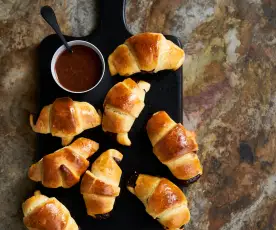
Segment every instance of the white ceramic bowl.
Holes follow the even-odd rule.
[[[53,77],[55,81],[58,85],[60,87],[64,90],[68,92],[75,93],[84,93],[89,91],[95,88],[100,83],[103,78],[105,70],[105,62],[102,54],[97,47],[90,43],[82,40],[76,40],[68,42],[69,46],[80,45],[82,45],[90,48],[95,51],[98,55],[101,61],[102,65],[102,73],[100,78],[96,85],[95,85],[89,89],[84,91],[73,91],[68,89],[61,85],[58,79],[57,74],[55,68],[56,62],[60,54],[65,50],[66,50],[66,47],[63,45],[57,49],[57,50],[53,56],[52,60],[51,61],[51,72]]]

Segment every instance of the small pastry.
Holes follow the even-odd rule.
[[[117,134],[117,142],[123,145],[130,146],[131,142],[128,136],[128,132],[129,132],[135,120],[139,115],[145,106],[144,101],[145,97],[145,93],[149,91],[150,87],[149,83],[142,81],[137,83],[129,78],[121,82],[118,83],[111,88],[107,94],[104,103],[104,112],[102,122],[102,128],[104,132],[109,132]]]
[[[22,206],[24,216],[23,221],[26,227],[30,230],[79,230],[78,226],[75,221],[71,216],[67,208],[60,202],[55,198],[48,198],[47,196],[41,195],[39,191],[36,191],[34,195],[23,203]]]
[[[95,218],[102,219],[108,218],[113,208],[115,201],[115,199],[118,195],[119,197],[120,189],[119,185],[122,171],[118,165],[118,163],[122,160],[123,156],[120,152],[114,149],[110,149],[100,155],[92,165],[91,171],[86,171],[81,182],[81,186],[80,190],[85,202],[87,210],[87,214]]]
[[[148,214],[159,221],[163,225],[165,229],[175,230],[182,229],[184,224],[188,223],[190,219],[190,213],[187,204],[187,200],[183,192],[174,184],[167,179],[152,176],[143,174],[139,174],[132,178],[127,187],[129,191],[137,197],[144,205]]]
[[[30,124],[34,132],[45,134],[51,133],[54,136],[61,137],[63,146],[70,144],[74,137],[82,132],[87,129],[93,128],[101,124],[101,116],[97,112],[93,106],[86,102],[81,102],[73,101],[71,98],[65,97],[56,99],[53,104],[45,106],[42,110],[35,125],[33,119],[32,113],[30,116]]]
[[[163,70],[169,69],[176,70],[183,64],[185,56],[183,49],[182,49],[159,33],[151,33],[141,33],[133,36],[126,40],[124,44],[118,46],[113,53],[109,56],[108,61],[110,72],[112,76],[118,74],[122,76],[128,76],[142,71],[147,72],[157,72]]]
[[[70,145],[60,149],[53,153],[45,156],[39,161],[31,166],[29,170],[29,178],[34,181],[38,182],[41,181],[44,186],[50,188],[56,188],[58,187],[69,188],[79,182],[81,176],[89,166],[89,162],[87,159],[95,153],[99,149],[99,144],[89,139],[85,138],[79,138]]]
[[[175,177],[182,180],[186,183],[190,183],[196,181],[202,174],[202,167],[200,163],[199,159],[197,155],[198,147],[195,137],[195,133],[190,131],[186,130],[182,124],[178,124],[173,121],[165,111],[161,111],[154,114],[149,120],[146,127],[148,135],[153,147],[153,152],[161,162],[167,166]]]

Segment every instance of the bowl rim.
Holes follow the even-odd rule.
[[[51,60],[51,73],[54,80],[59,87],[68,92],[73,93],[79,94],[81,93],[85,93],[90,91],[97,87],[102,80],[104,76],[105,70],[105,63],[104,58],[101,52],[96,46],[89,42],[82,40],[75,40],[68,42],[69,47],[70,46],[81,45],[88,47],[97,53],[97,54],[101,61],[102,65],[102,73],[100,78],[96,84],[92,87],[86,90],[80,91],[74,91],[70,90],[65,87],[59,82],[57,74],[55,68],[56,63],[60,55],[66,48],[64,45],[60,46],[55,52]]]

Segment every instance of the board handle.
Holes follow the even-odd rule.
[[[101,0],[99,1],[100,5],[100,26],[101,32],[105,34],[109,34],[113,37],[120,33],[120,37],[122,37],[122,33],[124,34],[128,33],[129,34],[125,21],[125,10],[126,0]]]

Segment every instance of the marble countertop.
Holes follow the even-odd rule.
[[[131,32],[153,31],[176,35],[182,40],[186,54],[186,60],[184,64],[184,123],[187,128],[195,130],[200,148],[199,155],[204,167],[204,174],[200,180],[188,188],[187,195],[192,218],[184,230],[269,230],[276,229],[276,1],[272,0],[128,0],[126,14],[127,23]],[[63,32],[70,35],[80,36],[89,34],[98,22],[96,1],[86,0],[50,0],[46,1],[18,0],[0,1],[0,153],[0,230],[9,229],[16,230],[23,229],[21,203],[35,186],[27,177],[27,165],[31,165],[35,150],[35,135],[31,130],[27,122],[30,111],[36,111],[36,75],[35,48],[43,38],[52,32],[39,16],[40,5],[48,4],[54,7]]]

